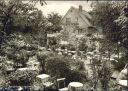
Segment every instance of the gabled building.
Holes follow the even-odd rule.
[[[87,31],[88,27],[92,26],[91,19],[92,21],[92,18],[90,14],[84,10],[83,9],[81,5],[79,5],[79,8],[72,7],[70,8],[62,19],[61,23],[63,27],[63,30],[66,30],[72,33],[72,32],[75,33],[79,33],[77,34],[81,33],[85,33]]]

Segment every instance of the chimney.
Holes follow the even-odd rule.
[[[79,5],[79,12],[82,12],[82,5]]]

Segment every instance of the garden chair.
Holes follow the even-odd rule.
[[[68,91],[68,89],[69,88],[65,87],[65,79],[67,78],[61,78],[57,79],[57,87],[59,91]],[[60,82],[63,82],[63,88],[60,88]]]
[[[53,77],[49,78],[49,80],[43,83],[44,89],[44,91],[45,91],[50,88],[51,89],[56,89],[57,87],[56,83],[57,85],[56,78],[57,77]]]

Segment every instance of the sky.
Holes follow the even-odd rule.
[[[50,14],[52,12],[58,13],[63,16],[64,15],[65,15],[67,11],[68,11],[71,6],[73,6],[77,8],[80,6],[78,5],[82,5],[84,10],[88,11],[91,10],[91,5],[90,7],[91,2],[83,1],[46,1],[47,5],[46,5],[41,6],[38,2],[36,6],[36,7],[42,11],[45,16],[47,16],[47,14]]]

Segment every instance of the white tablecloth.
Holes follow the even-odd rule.
[[[81,91],[83,88],[83,84],[79,82],[73,82],[69,83],[68,87],[69,91]]]
[[[128,80],[119,80],[118,84],[122,86],[128,87]]]
[[[37,78],[43,83],[47,82],[49,80],[50,76],[46,74],[40,74],[42,75],[38,75]]]

